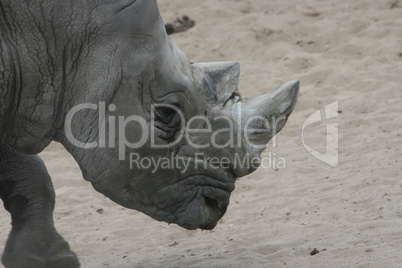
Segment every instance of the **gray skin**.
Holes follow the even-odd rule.
[[[210,63],[201,64],[191,62],[168,37],[155,0],[26,1],[22,0],[0,0],[0,195],[12,218],[12,230],[2,257],[3,264],[7,267],[79,267],[79,262],[67,243],[56,231],[53,224],[54,192],[50,178],[42,161],[37,155],[52,141],[60,142],[78,163],[86,180],[91,182],[95,189],[122,206],[140,211],[157,220],[177,224],[188,229],[213,229],[225,212],[236,179],[256,170],[263,147],[284,125],[296,103],[299,89],[299,81],[290,81],[264,95],[242,100],[237,91],[240,68],[238,62]],[[134,154],[146,158],[167,158],[188,159],[188,168],[180,165],[168,168],[144,168],[129,162]],[[93,104],[92,108],[73,109],[82,104]],[[211,158],[226,159],[225,163],[212,163]],[[133,120],[133,115],[143,119],[143,125]],[[133,144],[145,138],[144,143],[134,148]],[[236,162],[236,158],[247,161],[240,165]],[[193,120],[197,115],[205,118]],[[229,128],[236,131],[222,131]],[[105,114],[101,113],[104,104]]]

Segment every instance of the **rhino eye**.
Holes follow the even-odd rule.
[[[174,106],[169,107],[163,106],[155,107],[153,113],[153,119],[155,130],[156,135],[165,140],[169,142],[173,141],[179,132],[181,128],[181,118],[178,112],[179,108]]]
[[[165,123],[169,123],[172,119],[177,113],[177,111],[172,108],[164,107],[159,107],[155,109],[155,113],[158,119]]]

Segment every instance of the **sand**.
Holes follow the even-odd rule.
[[[271,145],[263,155],[278,162],[238,180],[228,211],[213,231],[188,231],[176,226],[158,222],[138,212],[121,208],[93,190],[90,184],[82,179],[78,166],[59,144],[52,144],[41,154],[53,178],[57,196],[55,215],[56,226],[79,256],[83,267],[285,267],[402,267],[402,4],[395,0],[340,0],[336,1],[320,0],[251,0],[247,1],[231,0],[160,0],[159,4],[162,15],[167,22],[185,14],[196,21],[196,26],[188,31],[171,36],[188,57],[196,62],[238,60],[242,69],[240,91],[245,96],[262,93],[290,79],[301,79],[301,93],[298,104],[283,131],[278,135],[275,148]],[[335,118],[313,124],[304,129],[304,143],[315,150],[325,152],[327,124],[339,128],[339,163],[335,168],[314,157],[303,145],[302,128],[305,121],[319,109],[324,117],[324,107],[338,101]],[[8,213],[2,210],[0,214],[0,250],[2,250],[10,229]],[[309,255],[315,248],[320,252],[316,256]]]

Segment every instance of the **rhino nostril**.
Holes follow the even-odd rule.
[[[204,197],[205,202],[208,207],[215,208],[219,208],[218,203],[218,201],[209,197],[208,197],[204,195],[203,197]]]

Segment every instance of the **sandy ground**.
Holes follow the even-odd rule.
[[[402,4],[395,0],[302,0],[285,1],[281,0],[204,0],[161,0],[159,4],[165,21],[171,21],[185,13],[198,23],[189,31],[171,36],[190,59],[198,62],[233,60],[240,61],[242,68],[240,91],[246,96],[264,92],[283,82],[296,78],[301,80],[301,93],[297,107],[277,139],[275,148],[270,147],[264,154],[277,162],[238,181],[227,213],[213,231],[188,231],[176,226],[158,222],[138,212],[121,208],[93,190],[82,178],[78,167],[60,145],[54,143],[42,153],[53,179],[57,195],[55,216],[56,226],[79,256],[83,267],[299,267],[402,267]],[[337,117],[308,126],[305,130],[304,143],[315,150],[325,152],[327,124],[339,127],[339,163],[337,167],[331,167],[313,156],[303,146],[302,127],[307,118],[318,110],[324,111],[325,106],[338,101]],[[4,211],[0,211],[0,245],[4,245],[9,229],[9,215]],[[316,248],[320,253],[313,256],[309,253]]]

